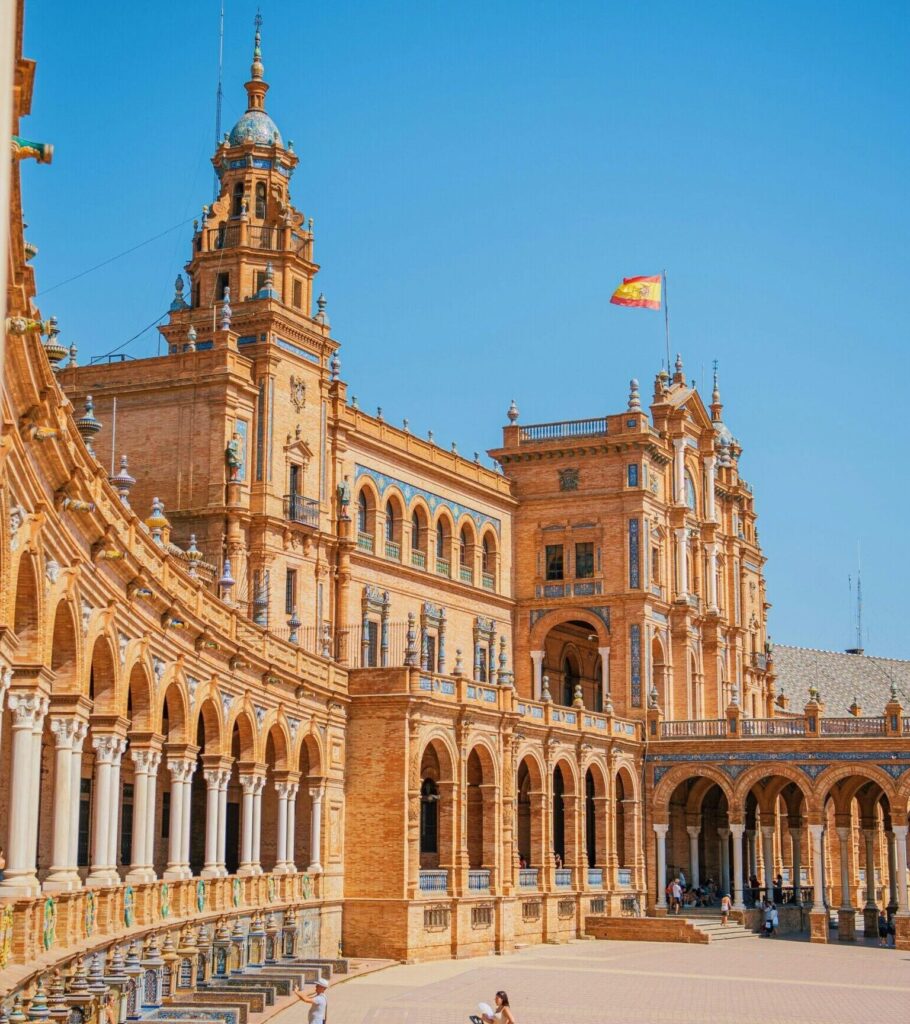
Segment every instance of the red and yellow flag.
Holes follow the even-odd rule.
[[[662,303],[662,279],[661,275],[624,278],[622,283],[614,292],[610,301],[613,304],[659,310]]]

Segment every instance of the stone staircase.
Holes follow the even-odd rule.
[[[734,919],[728,920],[726,926],[722,925],[719,912],[712,908],[692,908],[685,911],[680,915],[680,919],[685,920],[696,929],[706,935],[711,942],[744,939],[756,939],[760,936]]]

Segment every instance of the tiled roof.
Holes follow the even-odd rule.
[[[790,702],[790,711],[800,711],[808,699],[808,690],[812,686],[817,687],[827,716],[846,716],[856,696],[864,715],[879,715],[890,698],[891,683],[895,684],[900,702],[905,709],[910,709],[910,661],[774,644],[773,661],[777,690],[783,689]]]

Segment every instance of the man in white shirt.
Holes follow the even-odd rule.
[[[307,1024],[326,1024],[327,1001],[325,993],[328,987],[328,982],[320,976],[315,983],[315,993],[311,996],[307,996],[298,989],[295,993],[301,1001],[310,1005],[307,1021]]]
[[[678,915],[679,914],[682,902],[682,889],[678,878],[675,878],[672,883],[671,892],[674,913]]]

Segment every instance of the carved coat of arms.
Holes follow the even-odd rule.
[[[290,398],[295,409],[298,413],[305,407],[305,400],[306,386],[303,379],[292,375],[290,378]]]
[[[574,491],[578,489],[579,481],[579,470],[576,468],[568,468],[558,471],[559,479],[559,489],[562,491]]]

